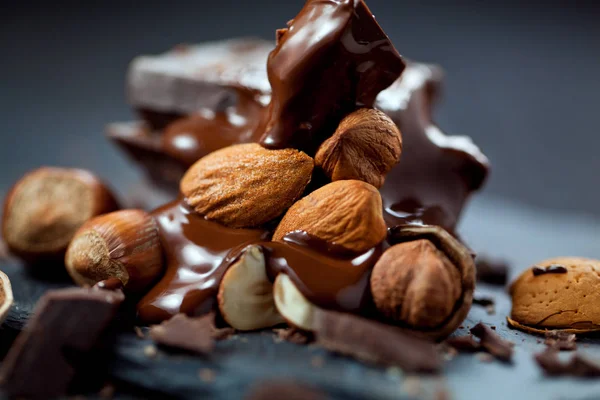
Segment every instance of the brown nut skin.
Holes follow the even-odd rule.
[[[95,216],[116,210],[118,205],[113,194],[96,176],[87,170],[50,167],[42,167],[27,174],[12,187],[5,200],[2,224],[2,233],[7,246],[11,253],[31,264],[61,261],[72,237],[84,222]]]
[[[230,146],[216,151],[202,158],[189,169],[181,181],[180,188],[188,204],[207,219],[215,221],[232,228],[250,228],[260,226],[280,216],[301,196],[311,179],[314,164],[313,159],[304,153],[294,149],[268,150],[255,143]]]
[[[577,257],[561,257],[543,261],[524,271],[513,283],[510,288],[510,292],[512,299],[512,308],[511,315],[508,321],[511,326],[528,332],[542,334],[547,330],[562,330],[567,332],[579,334],[600,331],[600,290],[600,261]],[[534,275],[533,268],[538,267],[544,268],[551,265],[566,267],[566,273],[547,273]]]
[[[384,112],[374,109],[364,108],[351,113],[342,120],[335,133],[320,146],[315,156],[315,164],[320,167],[332,181],[351,179],[361,180],[379,188],[383,185],[387,173],[399,162],[402,149],[402,136],[396,124]]]
[[[382,202],[380,194],[375,187],[362,181],[354,180],[345,180],[330,183],[311,193],[294,204],[283,217],[273,236],[273,241],[282,241],[286,234],[300,230],[327,242],[338,245],[352,252],[362,252],[374,247],[385,239],[387,232],[387,228],[382,215]]]
[[[376,308],[384,319],[389,322],[411,330],[420,336],[436,340],[440,340],[448,336],[462,323],[471,307],[475,281],[475,265],[469,250],[443,229],[431,226],[402,226],[394,229],[390,240],[396,244],[386,250],[374,267],[370,280],[371,290]]]
[[[71,243],[65,256],[65,263],[68,273],[79,286],[92,286],[99,282],[112,278],[118,278],[123,284],[126,290],[132,292],[141,292],[154,282],[161,275],[164,266],[162,249],[157,227],[151,215],[141,210],[122,210],[94,218],[83,225],[76,234]]]

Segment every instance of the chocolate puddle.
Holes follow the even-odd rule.
[[[191,209],[181,199],[161,207],[152,213],[158,226],[163,247],[165,252],[167,268],[164,276],[158,283],[138,304],[138,316],[143,323],[157,323],[170,318],[178,313],[184,313],[191,316],[204,314],[212,309],[219,284],[228,264],[226,260],[229,253],[235,254],[232,249],[243,248],[248,244],[267,240],[271,234],[267,230],[255,229],[234,229],[225,227],[217,223],[206,220]]]

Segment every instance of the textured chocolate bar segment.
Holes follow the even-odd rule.
[[[64,394],[67,390],[76,372],[81,373],[85,370],[95,368],[94,359],[85,357],[97,344],[102,333],[110,324],[124,298],[122,291],[111,291],[95,289],[70,288],[47,292],[39,301],[33,314],[25,329],[17,338],[5,359],[0,370],[0,380],[3,390],[11,396],[34,398],[48,398]]]
[[[179,45],[170,51],[160,55],[139,56],[131,62],[127,78],[127,92],[130,104],[136,109],[155,116],[158,122],[160,115],[170,117],[160,122],[164,124],[178,116],[184,116],[205,108],[214,109],[235,94],[236,88],[255,92],[258,100],[264,105],[268,104],[270,89],[266,71],[266,58],[274,46],[273,42],[251,38],[240,38],[194,45]]]
[[[422,372],[431,373],[438,372],[441,368],[441,361],[433,343],[410,335],[397,328],[374,322],[349,314],[327,311],[319,311],[315,318],[315,334],[317,343],[329,350],[354,357],[360,360],[380,364],[399,367],[408,372]]]

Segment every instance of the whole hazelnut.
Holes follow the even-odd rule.
[[[85,223],[77,232],[66,252],[65,263],[68,272],[75,282],[82,286],[92,286],[99,282],[115,277],[121,281],[126,290],[134,292],[139,292],[144,290],[158,278],[163,270],[163,253],[157,226],[151,215],[141,210],[123,210],[97,217]]]
[[[438,227],[403,227],[404,232],[393,238],[401,242],[387,249],[374,267],[370,281],[373,298],[378,311],[384,319],[433,339],[442,339],[454,331],[465,318],[471,306],[475,279],[475,269],[473,259],[468,250],[447,232]]]
[[[315,164],[320,167],[332,181],[352,179],[361,180],[379,188],[384,184],[386,174],[399,162],[402,149],[402,137],[397,125],[384,113],[375,109],[364,108],[351,113],[342,120],[334,134],[319,147],[315,157]]]
[[[5,200],[2,224],[2,231],[7,247],[12,253],[30,263],[61,260],[68,245],[74,234],[84,222],[97,215],[113,211],[118,208],[116,200],[110,190],[92,173],[84,170],[48,167],[43,167],[25,175],[10,190]]]

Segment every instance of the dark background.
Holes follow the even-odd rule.
[[[486,190],[489,194],[516,199],[536,206],[577,210],[600,214],[600,170],[598,117],[600,85],[600,7],[593,2],[571,1],[547,1],[539,5],[516,1],[395,1],[371,0],[367,3],[403,55],[419,60],[437,62],[447,69],[446,96],[436,118],[446,132],[471,135],[493,161],[493,173]],[[282,26],[302,7],[303,1],[270,1],[222,0],[210,2],[198,1],[104,2],[100,5],[83,2],[0,1],[0,195],[27,170],[43,164],[81,166],[97,171],[123,194],[140,176],[103,136],[103,126],[108,122],[133,118],[122,90],[128,62],[137,54],[161,52],[180,42],[196,42],[243,35],[255,35],[271,38],[275,29]]]

